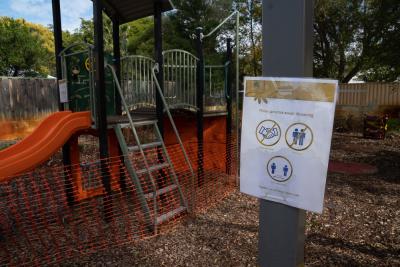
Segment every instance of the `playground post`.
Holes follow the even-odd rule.
[[[263,0],[263,57],[262,61],[263,65],[263,76],[282,77],[312,77],[313,43],[313,0],[300,0],[296,1],[288,0]],[[305,215],[305,211],[300,209],[265,200],[260,199],[259,224],[259,263],[261,267],[288,266],[304,266]]]

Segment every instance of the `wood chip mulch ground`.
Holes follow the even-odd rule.
[[[366,175],[351,175],[330,173],[328,177],[324,211],[322,215],[307,213],[305,256],[306,266],[400,266],[400,136],[391,134],[387,140],[366,140],[355,134],[335,134],[333,139],[331,159],[336,161],[363,163],[378,167],[378,173]],[[66,262],[62,266],[257,266],[258,216],[258,201],[251,197],[235,192],[224,201],[204,214],[200,215],[195,219],[184,223],[169,233],[130,245],[113,248]]]

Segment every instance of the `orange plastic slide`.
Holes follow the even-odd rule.
[[[46,118],[35,130],[33,133],[18,143],[4,150],[0,151],[0,180],[6,180],[12,176],[26,172],[33,169],[47,160],[63,145],[75,133],[80,130],[91,128],[91,119],[90,112],[77,112],[73,113],[69,111],[64,111],[55,113]]]

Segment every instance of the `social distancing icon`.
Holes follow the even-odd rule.
[[[267,164],[267,170],[269,177],[278,182],[285,182],[292,178],[293,173],[293,169],[292,165],[288,159],[282,156],[277,156],[270,159]]]
[[[278,143],[281,137],[281,129],[277,122],[272,120],[264,120],[258,124],[256,131],[256,136],[259,143],[264,146],[268,147],[273,146]]]
[[[287,130],[285,134],[285,137],[287,145],[292,149],[298,151],[302,151],[307,149],[312,145],[313,141],[314,138],[312,129],[307,125],[303,123],[295,123],[291,125],[290,125]]]

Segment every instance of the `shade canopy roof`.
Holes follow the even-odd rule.
[[[154,4],[157,2],[161,3],[162,12],[168,11],[173,9],[173,3],[169,0],[103,0],[103,4],[105,8],[105,12],[111,17],[118,17],[121,24],[125,23],[145,17],[149,16],[154,14]]]

